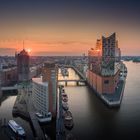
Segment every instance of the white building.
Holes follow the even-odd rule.
[[[49,97],[48,86],[48,82],[42,82],[42,77],[40,78],[33,78],[32,81],[32,87],[33,97],[33,101],[34,105],[38,112],[39,112],[44,116],[46,116],[48,114],[49,110]]]
[[[42,77],[40,78],[33,78],[32,81],[33,85],[32,86],[33,99],[34,105],[38,112],[39,112],[44,116],[45,116],[49,113],[47,112],[51,112],[53,117],[56,117],[56,113],[57,95],[57,68],[53,62],[45,62],[42,71]]]

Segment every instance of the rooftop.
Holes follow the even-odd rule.
[[[42,76],[38,78],[32,78],[32,81],[36,83],[44,86],[48,86],[48,82],[43,82],[42,80]]]
[[[28,52],[24,49],[17,55],[28,55]]]

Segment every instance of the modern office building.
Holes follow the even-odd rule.
[[[44,116],[45,116],[49,113],[47,112],[51,112],[54,118],[56,115],[56,108],[57,92],[57,68],[54,62],[45,62],[42,71],[42,76],[39,78],[34,78],[32,79],[33,85],[32,84],[33,92],[33,100],[35,108]]]
[[[26,52],[24,48],[20,53],[16,55],[17,61],[17,66],[18,80],[20,82],[25,82],[30,80],[30,57],[27,51]]]

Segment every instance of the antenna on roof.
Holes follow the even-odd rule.
[[[24,39],[23,42],[23,51],[25,49],[24,46]]]

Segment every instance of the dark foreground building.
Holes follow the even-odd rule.
[[[20,82],[25,82],[30,80],[30,57],[27,51],[26,52],[24,48],[20,53],[16,55],[17,61],[17,66],[18,80]]]

